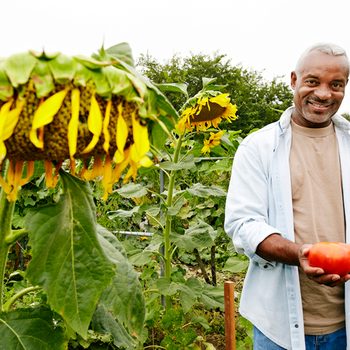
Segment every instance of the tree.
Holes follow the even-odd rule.
[[[269,123],[278,119],[282,111],[291,105],[292,101],[292,93],[288,85],[287,85],[278,78],[274,78],[271,82],[267,81],[263,78],[262,74],[256,71],[246,69],[241,66],[234,66],[226,55],[215,53],[212,57],[204,54],[190,55],[192,56],[182,58],[176,55],[163,64],[158,62],[156,59],[148,55],[141,55],[138,61],[137,66],[142,72],[146,76],[153,82],[157,84],[164,83],[186,83],[188,86],[188,94],[191,96],[195,95],[202,87],[202,77],[212,78],[216,78],[216,84],[225,86],[222,91],[229,93],[234,103],[237,105],[239,118],[234,124],[222,126],[227,129],[234,128],[237,130],[241,129],[243,135],[247,134],[251,130],[255,128],[260,128]],[[167,96],[177,110],[182,106],[186,98],[172,92],[166,92]]]

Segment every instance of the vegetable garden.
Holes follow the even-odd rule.
[[[142,69],[136,69],[128,44],[119,44],[89,57],[31,52],[16,55],[0,60],[0,159],[1,163],[0,224],[0,349],[52,350],[65,349],[224,349],[223,281],[232,279],[237,285],[237,300],[247,262],[244,257],[236,255],[223,229],[225,198],[234,154],[242,137],[256,127],[278,118],[279,110],[291,102],[286,87],[275,81],[270,85],[262,83],[258,74],[231,67],[219,57],[207,61],[205,56],[191,57],[196,68],[211,64],[202,72],[194,72],[192,83],[189,66],[183,67],[177,59],[163,66],[146,57],[139,62]],[[237,316],[237,349],[251,349],[251,328],[248,322]],[[241,84],[233,88],[231,82]],[[264,120],[257,120],[257,112]]]

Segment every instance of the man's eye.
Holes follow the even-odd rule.
[[[334,89],[339,89],[343,87],[344,85],[343,83],[339,82],[334,82],[333,81],[332,86]]]
[[[308,79],[307,81],[306,79],[306,84],[310,86],[314,86],[317,85],[317,80],[313,79]]]

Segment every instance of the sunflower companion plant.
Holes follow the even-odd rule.
[[[0,338],[6,349],[67,349],[68,342],[82,345],[87,348],[91,339],[107,342],[118,348],[137,349],[145,337],[143,325],[145,314],[144,301],[138,278],[116,237],[96,223],[95,204],[87,181],[94,179],[101,183],[103,200],[107,199],[117,185],[136,177],[139,168],[152,165],[150,149],[153,128],[159,134],[178,114],[159,90],[135,71],[129,46],[124,43],[100,51],[90,57],[31,51],[0,59],[0,316]],[[34,208],[27,216],[23,227],[14,230],[13,218],[16,202],[23,186],[29,186],[36,178],[38,169],[42,169],[47,188],[55,188],[59,196],[52,204]],[[27,286],[9,297],[6,291],[8,253],[17,241],[28,236],[31,258],[25,274]],[[20,299],[33,291],[41,297],[41,302],[31,307],[16,308]]]
[[[167,209],[173,207],[174,203],[174,194],[176,182],[176,178],[181,168],[181,162],[184,161],[191,151],[186,154],[182,154],[183,148],[183,144],[193,137],[198,133],[210,134],[210,136],[205,138],[201,152],[204,156],[210,153],[211,148],[219,145],[224,132],[223,130],[219,130],[219,125],[222,121],[231,122],[237,119],[237,109],[236,105],[232,104],[228,94],[221,93],[213,83],[216,79],[203,79],[203,89],[197,94],[186,102],[180,111],[180,117],[176,125],[173,143],[174,152],[171,161],[173,165],[170,168],[166,204]],[[165,271],[165,278],[170,280],[172,268],[171,267],[172,254],[176,245],[171,243],[172,220],[172,216],[167,210],[166,220],[164,230],[164,249]],[[167,303],[170,308],[170,302],[168,298]]]

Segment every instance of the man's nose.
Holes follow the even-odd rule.
[[[332,92],[328,85],[326,85],[322,84],[317,87],[314,92],[315,96],[316,96],[320,99],[325,100],[331,98],[332,94]]]

